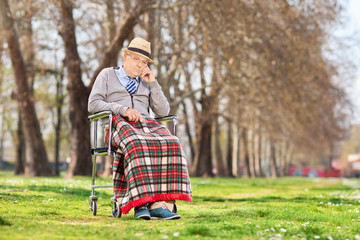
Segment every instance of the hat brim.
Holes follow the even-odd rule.
[[[143,56],[144,57],[150,62],[151,62],[152,64],[153,60],[146,56],[138,52],[135,52],[128,49],[123,48],[122,51],[125,53],[131,53]]]

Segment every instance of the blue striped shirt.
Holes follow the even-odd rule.
[[[122,86],[126,87],[129,81],[129,76],[127,75],[125,71],[122,67],[117,67],[119,68],[114,68],[115,73],[118,79]],[[137,89],[140,81],[140,77],[134,78],[137,80],[135,81],[134,81],[136,89]]]

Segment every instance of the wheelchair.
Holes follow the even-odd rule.
[[[115,157],[116,152],[115,148],[111,146],[112,126],[112,119],[113,115],[111,111],[108,110],[88,115],[88,119],[93,126],[92,146],[91,151],[93,168],[92,166],[92,170],[91,195],[89,198],[89,202],[90,210],[92,215],[96,216],[97,212],[97,202],[98,198],[95,194],[95,189],[100,188],[112,188],[114,184],[104,185],[96,185],[95,180],[97,172],[96,159],[97,156],[102,156],[111,155]],[[98,129],[99,121],[106,121],[106,118],[108,118],[108,137],[109,135],[107,146],[97,146],[97,133]],[[174,135],[176,134],[177,116],[175,115],[167,115],[169,116],[153,118],[156,120],[163,123],[172,121],[173,128],[172,130]],[[111,199],[112,216],[115,218],[120,218],[122,213],[121,214],[121,209],[117,201],[114,193],[113,197]],[[173,212],[177,213],[177,208],[174,202]]]

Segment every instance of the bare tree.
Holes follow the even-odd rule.
[[[0,0],[0,10],[3,27],[5,32],[13,68],[15,74],[16,92],[16,96],[20,109],[26,144],[26,157],[25,176],[39,176],[48,175],[51,173],[46,151],[41,132],[34,105],[34,99],[28,84],[25,65],[21,51],[11,12],[7,0]]]
[[[88,114],[87,107],[88,95],[97,76],[102,69],[109,66],[117,61],[118,54],[125,41],[138,21],[139,16],[143,14],[149,5],[154,4],[150,2],[144,3],[141,1],[130,9],[128,9],[127,14],[124,16],[115,36],[102,54],[99,64],[91,78],[90,83],[87,87],[82,80],[82,75],[81,60],[77,50],[78,46],[77,42],[75,29],[76,25],[73,15],[73,2],[69,0],[61,0],[57,5],[60,11],[61,17],[59,33],[64,42],[66,59],[66,63],[68,82],[67,88],[69,93],[70,101],[70,108],[71,136],[71,162],[67,172],[68,177],[75,175],[91,175],[91,165],[89,164],[90,154],[90,145],[89,124],[86,119]]]

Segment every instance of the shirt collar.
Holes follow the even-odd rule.
[[[127,75],[123,67],[120,67],[118,71],[119,71],[119,74],[120,78],[128,79],[130,76]],[[139,82],[140,77],[139,76],[134,79],[138,82]]]

